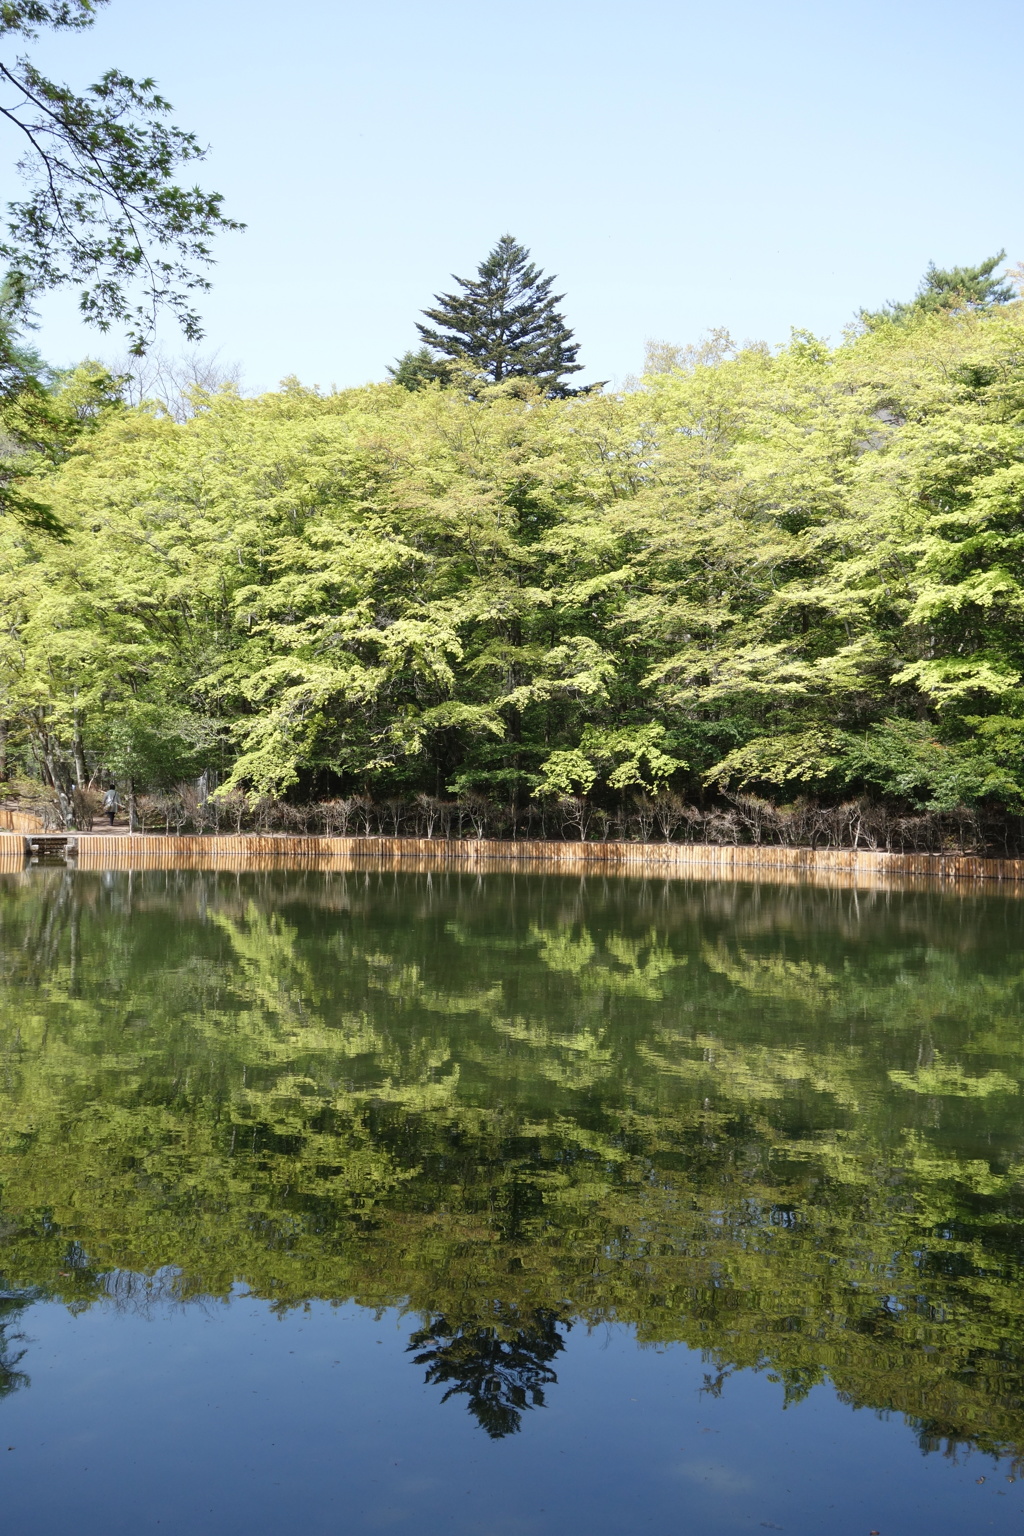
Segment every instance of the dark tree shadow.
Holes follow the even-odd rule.
[[[515,1310],[496,1305],[493,1323],[484,1324],[477,1318],[465,1323],[454,1324],[441,1315],[412,1335],[407,1349],[421,1351],[414,1356],[416,1363],[427,1366],[425,1382],[447,1386],[442,1403],[457,1394],[467,1395],[469,1410],[489,1436],[496,1439],[519,1431],[524,1410],[544,1405],[544,1387],[558,1382],[550,1362],[564,1347],[563,1332],[569,1326],[553,1312],[540,1310],[523,1319]]]

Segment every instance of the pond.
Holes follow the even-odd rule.
[[[1024,1500],[1024,901],[1010,895],[840,890],[765,884],[312,871],[91,873],[42,868],[0,877],[0,1484],[7,1528],[21,1536],[137,1532],[552,1536],[786,1531],[801,1536],[943,1536],[1019,1530]]]

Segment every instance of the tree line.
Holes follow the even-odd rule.
[[[0,528],[0,775],[40,781],[66,826],[84,817],[83,788],[110,774],[126,787],[139,824],[282,823],[313,801],[312,821],[450,835],[683,836],[902,847],[1017,846],[1024,789],[1024,641],[1021,582],[1024,312],[994,257],[974,268],[930,269],[915,300],[863,315],[837,347],[801,331],[776,351],[716,333],[700,348],[651,348],[648,373],[622,393],[567,385],[578,352],[545,277],[507,236],[456,294],[439,295],[421,350],[398,361],[389,382],[325,394],[291,381],[259,399],[199,390],[186,421],[155,405],[127,406],[115,378],[91,364],[52,380],[45,396],[56,444],[18,444],[20,487],[30,511]],[[207,810],[175,786],[220,784]]]

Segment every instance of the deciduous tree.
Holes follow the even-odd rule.
[[[82,93],[45,76],[28,56],[9,53],[0,57],[0,114],[22,147],[18,167],[27,183],[27,195],[9,205],[8,237],[0,246],[0,254],[31,291],[77,286],[82,314],[102,330],[123,326],[135,352],[145,351],[159,310],[172,312],[190,340],[202,335],[194,298],[210,286],[202,270],[212,260],[210,242],[215,233],[241,227],[222,213],[222,195],[178,184],[179,170],[205,156],[197,137],[168,121],[170,107],[150,78],[137,80],[112,68]],[[0,40],[33,39],[41,29],[78,30],[92,25],[97,9],[108,0],[6,0],[0,7]]]

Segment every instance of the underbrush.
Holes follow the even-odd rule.
[[[618,807],[607,808],[580,796],[522,804],[496,802],[477,794],[449,800],[423,795],[408,799],[355,796],[302,805],[268,798],[251,801],[239,792],[202,799],[189,786],[140,798],[139,813],[144,830],[179,834],[220,832],[458,839],[469,838],[653,842],[829,848],[860,848],[904,852],[965,852],[1012,856],[1024,843],[1020,822],[991,817],[966,807],[944,812],[909,810],[861,799],[830,807],[805,799],[783,807],[750,795],[737,795],[705,808],[693,805],[677,794],[636,795]]]
[[[240,792],[206,795],[188,783],[171,790],[139,795],[136,804],[137,830],[168,835],[255,834],[462,839],[653,842],[830,849],[857,848],[894,852],[967,853],[1006,857],[1024,853],[1024,819],[990,815],[969,806],[943,811],[909,809],[860,798],[829,806],[806,798],[781,806],[752,795],[733,795],[709,806],[695,806],[677,794],[635,795],[612,809],[578,796],[520,804],[496,802],[475,793],[449,800],[425,795],[376,799],[359,795],[303,804],[267,797],[251,799]],[[8,805],[39,819],[44,830],[66,830],[56,794],[37,784],[25,782],[11,787]],[[83,831],[101,819],[102,793],[88,789],[74,791],[74,826]]]

